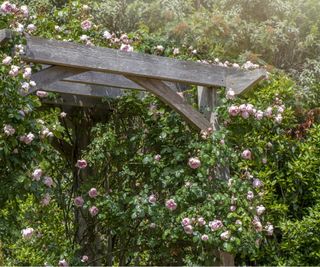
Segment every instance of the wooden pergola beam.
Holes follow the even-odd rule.
[[[61,94],[55,99],[46,99],[48,98],[41,99],[41,102],[45,104],[57,106],[68,106],[72,107],[91,108],[95,108],[93,107],[102,108],[107,108],[107,106],[105,102],[104,104],[101,98],[83,96],[66,94]]]
[[[13,35],[13,32],[11,30],[7,29],[4,29],[0,30],[0,45],[4,44],[5,43],[11,39]]]
[[[170,89],[164,82],[158,80],[146,78],[131,76],[125,76],[129,79],[140,85],[142,87],[156,95],[160,99],[171,107],[184,117],[184,119],[192,125],[201,130],[205,130],[210,127],[210,123],[201,113],[194,109],[180,96],[175,92]]]
[[[207,86],[226,86],[226,77],[233,73],[239,73],[239,78],[244,71],[220,66],[206,64],[190,61],[184,61],[163,57],[131,52],[125,52],[113,49],[98,47],[91,47],[73,43],[46,39],[35,37],[27,37],[26,53],[24,60],[37,63],[66,66],[92,71],[116,73],[126,75],[142,77],[146,77],[154,79]]]

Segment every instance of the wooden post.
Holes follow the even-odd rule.
[[[198,104],[200,111],[202,111],[207,119],[209,120],[212,126],[213,130],[218,130],[219,127],[216,114],[214,110],[218,105],[217,91],[213,88],[198,86]],[[213,265],[230,266],[234,266],[234,257],[232,254],[221,251],[218,251],[217,254],[220,262],[214,262]],[[230,176],[229,169],[226,167],[218,170],[219,174],[223,179],[229,179]]]

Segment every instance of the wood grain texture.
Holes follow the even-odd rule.
[[[70,106],[74,107],[91,108],[97,107],[98,108],[106,108],[107,104],[103,102],[101,98],[93,98],[85,96],[81,96],[65,94],[60,94],[56,99],[52,100],[44,98],[45,99],[41,99],[41,102],[45,104],[56,106]]]
[[[46,68],[36,73],[35,73],[31,76],[31,80],[35,81],[36,82],[36,86],[32,88],[30,88],[27,94],[29,94],[35,92],[35,91],[43,89],[43,87],[50,85],[50,84],[61,80],[67,77],[83,72],[83,70],[78,69],[59,66],[52,66],[47,68]]]
[[[91,47],[68,42],[64,42],[44,39],[36,37],[27,37],[26,55],[22,58],[27,61],[46,64],[59,65],[70,67],[80,68],[93,71],[117,73],[122,74],[153,78],[163,80],[186,83],[205,85],[225,86],[225,76],[227,71],[226,67],[211,65],[190,61],[184,61],[139,53],[129,52],[125,52],[113,49],[97,47]]]
[[[262,69],[258,69],[250,71],[246,71],[230,69],[227,74],[226,77],[226,88],[232,88],[234,91],[236,95],[243,94],[244,94],[254,87],[258,82],[267,77],[267,73],[266,70]]]
[[[61,81],[58,81],[42,87],[42,90],[52,92],[68,94],[75,95],[83,96],[100,97],[108,97],[115,98],[124,95],[124,90],[122,90],[118,88],[103,86],[96,85],[80,84],[73,83]]]
[[[183,116],[186,121],[200,130],[204,130],[210,128],[210,122],[198,111],[193,109],[188,103],[184,101],[184,99],[175,92],[171,90],[168,86],[161,81],[152,79],[130,76],[125,76],[129,79],[140,85],[148,91],[156,95],[161,100]]]

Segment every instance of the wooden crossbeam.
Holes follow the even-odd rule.
[[[5,43],[11,39],[13,35],[12,31],[7,29],[3,29],[1,30],[0,31],[0,45],[1,45]]]
[[[37,63],[66,66],[95,71],[117,73],[121,74],[152,78],[169,81],[202,85],[207,86],[225,86],[225,79],[228,68],[219,66],[211,65],[190,61],[182,61],[163,57],[131,52],[127,52],[106,48],[85,46],[69,42],[64,42],[53,40],[49,40],[36,37],[27,37],[26,53],[24,60]]]
[[[124,93],[122,89],[112,87],[102,86],[97,85],[79,84],[66,82],[62,81],[58,81],[48,85],[43,86],[42,89],[43,90],[51,92],[61,93],[81,96],[100,97],[108,97],[115,98],[123,95]]]
[[[103,102],[101,98],[83,96],[66,94],[60,94],[60,96],[53,100],[49,99],[41,99],[41,102],[45,104],[57,106],[69,106],[74,107],[91,108],[95,107],[100,108],[106,108],[106,104],[104,103]]]
[[[80,73],[84,71],[84,70],[59,66],[51,66],[33,74],[30,78],[36,82],[36,86],[29,89],[28,94],[32,93],[37,90],[44,90],[43,88],[53,83],[61,80],[70,76],[72,76]]]
[[[197,128],[201,130],[207,130],[210,126],[210,122],[198,111],[193,109],[188,103],[184,101],[184,99],[175,92],[170,89],[164,82],[158,80],[146,78],[131,76],[125,76],[129,79],[133,81],[154,94],[160,98],[163,101],[183,116],[185,120]]]

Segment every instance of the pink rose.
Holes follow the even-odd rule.
[[[9,1],[6,1],[2,3],[1,7],[1,11],[4,13],[10,13],[14,11],[14,7],[13,6]]]
[[[74,203],[76,207],[82,207],[84,203],[84,199],[80,196],[79,196],[74,199]]]
[[[206,223],[206,222],[203,217],[199,217],[201,218],[198,218],[198,223],[200,226],[204,226]]]
[[[235,205],[231,205],[233,206],[230,206],[230,211],[233,212],[236,210],[236,206]]]
[[[58,263],[58,266],[61,267],[68,267],[69,266],[66,260],[64,258],[62,261],[61,259]]]
[[[283,118],[281,114],[277,114],[275,118],[276,123],[280,124],[282,122]]]
[[[50,205],[49,204],[51,200],[51,196],[47,193],[47,195],[46,193],[44,197],[41,201],[41,204],[44,206]]]
[[[252,200],[254,197],[254,193],[252,191],[248,191],[247,195],[247,199],[250,200]]]
[[[251,151],[248,149],[247,149],[243,151],[241,155],[242,157],[243,158],[249,160],[251,159]]]
[[[155,195],[153,194],[149,196],[148,201],[148,202],[152,204],[156,203],[157,199]]]
[[[259,179],[254,179],[253,182],[253,187],[255,188],[259,188],[263,186],[263,182]]]
[[[81,262],[87,262],[89,259],[90,258],[86,255],[83,255],[81,259]]]
[[[154,223],[150,223],[149,227],[153,229],[156,228],[156,224]]]
[[[120,51],[131,52],[133,52],[133,47],[131,45],[127,44],[122,44],[120,48]]]
[[[9,72],[9,75],[13,77],[16,77],[19,73],[19,69],[21,69],[17,66],[13,65],[12,64],[11,69]]]
[[[92,26],[92,22],[88,20],[86,20],[81,23],[81,28],[86,31],[90,29],[91,29]]]
[[[29,10],[27,6],[25,5],[24,5],[20,7],[20,11],[21,11],[24,17],[28,17],[29,15]]]
[[[208,235],[205,234],[201,236],[201,240],[204,241],[208,241],[209,238]]]
[[[191,220],[188,218],[183,218],[182,223],[181,221],[182,225],[182,226],[186,226],[191,224]]]
[[[11,125],[7,124],[5,125],[4,126],[4,133],[8,136],[12,136],[15,132],[15,130]]]
[[[2,63],[5,65],[9,65],[12,61],[12,57],[8,56],[7,57],[3,59]]]
[[[263,158],[262,161],[263,164],[267,164],[267,158]]]
[[[93,198],[97,197],[98,193],[97,189],[95,188],[91,188],[88,193],[91,198]]]
[[[36,30],[36,26],[34,24],[30,24],[28,25],[27,26],[27,30],[29,30],[31,32],[35,30]]]
[[[247,111],[245,111],[241,112],[241,114],[242,118],[247,119],[248,119],[250,115]]]
[[[67,115],[67,113],[65,112],[61,112],[60,115],[61,118],[65,118]]]
[[[209,225],[212,231],[215,231],[223,227],[223,224],[221,220],[213,220],[215,221],[211,221],[210,220]]]
[[[235,98],[235,91],[234,93],[233,89],[230,88],[227,92],[226,94],[226,98],[230,100],[236,99]]]
[[[274,226],[270,223],[268,222],[266,226],[265,225],[265,229],[266,231],[268,236],[271,236],[272,235],[274,230]]]
[[[87,163],[86,160],[80,159],[82,160],[77,160],[77,162],[75,166],[79,168],[79,169],[83,169],[87,167]]]
[[[52,187],[53,183],[53,181],[51,177],[47,176],[45,176],[44,179],[44,181],[43,181],[46,186],[50,188]]]
[[[39,98],[44,98],[48,96],[48,93],[44,91],[37,91],[36,94]]]
[[[107,40],[112,38],[112,34],[111,36],[110,32],[106,31],[104,31],[103,36],[106,40],[107,38]]]
[[[32,180],[39,181],[41,177],[43,172],[42,171],[41,169],[35,169],[32,175]]]
[[[158,154],[154,156],[154,160],[159,161],[160,161],[161,157],[162,156]]]
[[[91,216],[96,216],[98,214],[99,210],[96,206],[91,206],[93,207],[89,208],[89,213],[90,211]]]
[[[201,165],[201,164],[200,160],[196,157],[193,157],[189,159],[188,164],[192,169],[196,169],[200,167]]]
[[[269,118],[272,116],[272,110],[273,112],[272,107],[269,107],[265,110],[264,115]]]
[[[191,225],[187,225],[183,227],[186,234],[192,234],[193,232],[193,227]]]
[[[231,232],[229,231],[224,231],[226,232],[221,233],[220,238],[225,241],[229,239],[230,239],[231,236]]]
[[[229,107],[228,111],[230,116],[234,116],[233,117],[238,115],[239,113],[239,107],[233,105]]]
[[[166,207],[170,210],[172,211],[176,209],[177,207],[177,205],[173,199],[170,199],[166,201]]]
[[[256,207],[256,211],[259,216],[263,214],[264,213],[266,209],[263,205],[260,205]]]
[[[264,111],[258,110],[255,115],[255,116],[257,120],[261,120],[262,119],[264,114],[263,112]]]
[[[21,231],[23,239],[24,238],[25,239],[29,239],[33,236],[34,232],[34,229],[32,228],[27,228],[25,229],[24,229]]]
[[[260,218],[255,217],[253,221],[252,222],[252,223],[254,227],[257,232],[261,232],[263,229],[262,225],[259,219]]]

